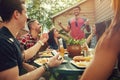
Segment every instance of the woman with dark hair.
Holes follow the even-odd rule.
[[[56,49],[56,51],[59,47],[59,41],[58,40],[60,37],[59,31],[55,28],[53,28],[53,30],[52,28],[48,34],[49,36],[48,42],[47,40],[48,44],[49,48],[50,46],[50,49]],[[66,48],[66,45],[64,40],[62,38],[63,42],[63,47]]]

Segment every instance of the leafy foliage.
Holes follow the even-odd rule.
[[[43,26],[47,28],[49,28],[53,25],[52,24],[51,16],[65,9],[66,8],[71,7],[69,6],[73,5],[79,1],[81,0],[27,0],[28,14],[29,18],[33,19],[37,19],[41,24]]]
[[[76,40],[72,38],[70,38],[67,42],[68,45],[81,45],[87,41],[84,39],[84,38],[80,40]]]

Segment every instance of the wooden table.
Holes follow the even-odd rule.
[[[51,72],[56,80],[68,80],[68,77],[71,76],[75,76],[75,79],[73,80],[77,80],[79,75],[83,75],[81,74],[83,73],[85,69],[83,68],[78,68],[69,62],[72,60],[72,59],[68,57],[67,53],[64,57],[65,61],[66,60],[68,61],[66,63],[62,63],[59,67],[55,68],[52,69]],[[58,74],[59,75],[56,74],[57,72]]]
[[[68,77],[73,76],[76,78],[73,80],[77,80],[79,75],[82,75],[83,71],[84,73],[85,68],[78,68],[72,64],[71,64],[70,60],[71,62],[72,58],[68,57],[68,54],[65,54],[64,59],[68,62],[63,63],[59,66],[50,70],[51,73],[55,79],[56,80],[69,80]],[[37,67],[38,67],[40,66],[34,63],[32,64],[35,65]]]

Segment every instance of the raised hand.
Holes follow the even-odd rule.
[[[62,26],[62,24],[59,20],[58,22],[58,25],[61,26]]]

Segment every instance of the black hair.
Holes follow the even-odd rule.
[[[15,10],[18,10],[18,13],[19,11],[21,14],[23,9],[22,4],[26,3],[22,0],[0,0],[0,15],[4,23],[4,21],[10,21]]]
[[[31,30],[31,24],[37,20],[33,19],[31,20],[29,20],[28,23],[28,29]]]
[[[49,47],[53,49],[58,49],[58,46],[54,38],[54,31],[57,30],[59,32],[56,28],[53,28],[49,31],[48,36],[49,34],[49,38],[47,42],[49,43],[47,44],[51,46]],[[63,45],[65,49],[66,47],[66,45],[63,39]],[[59,36],[58,39],[60,38]]]
[[[54,28],[52,29],[51,29],[49,33],[48,32],[49,38],[52,38],[50,40],[54,39],[54,32],[55,28]]]
[[[54,43],[55,42],[54,35],[54,31],[57,30],[59,32],[56,28],[53,28],[49,31],[48,36],[49,36],[48,43]]]
[[[49,31],[48,35],[49,37],[48,42],[49,44],[55,42],[54,37],[54,32],[55,28],[53,28]]]
[[[73,8],[79,8],[77,9],[81,10],[80,6],[76,6]]]

